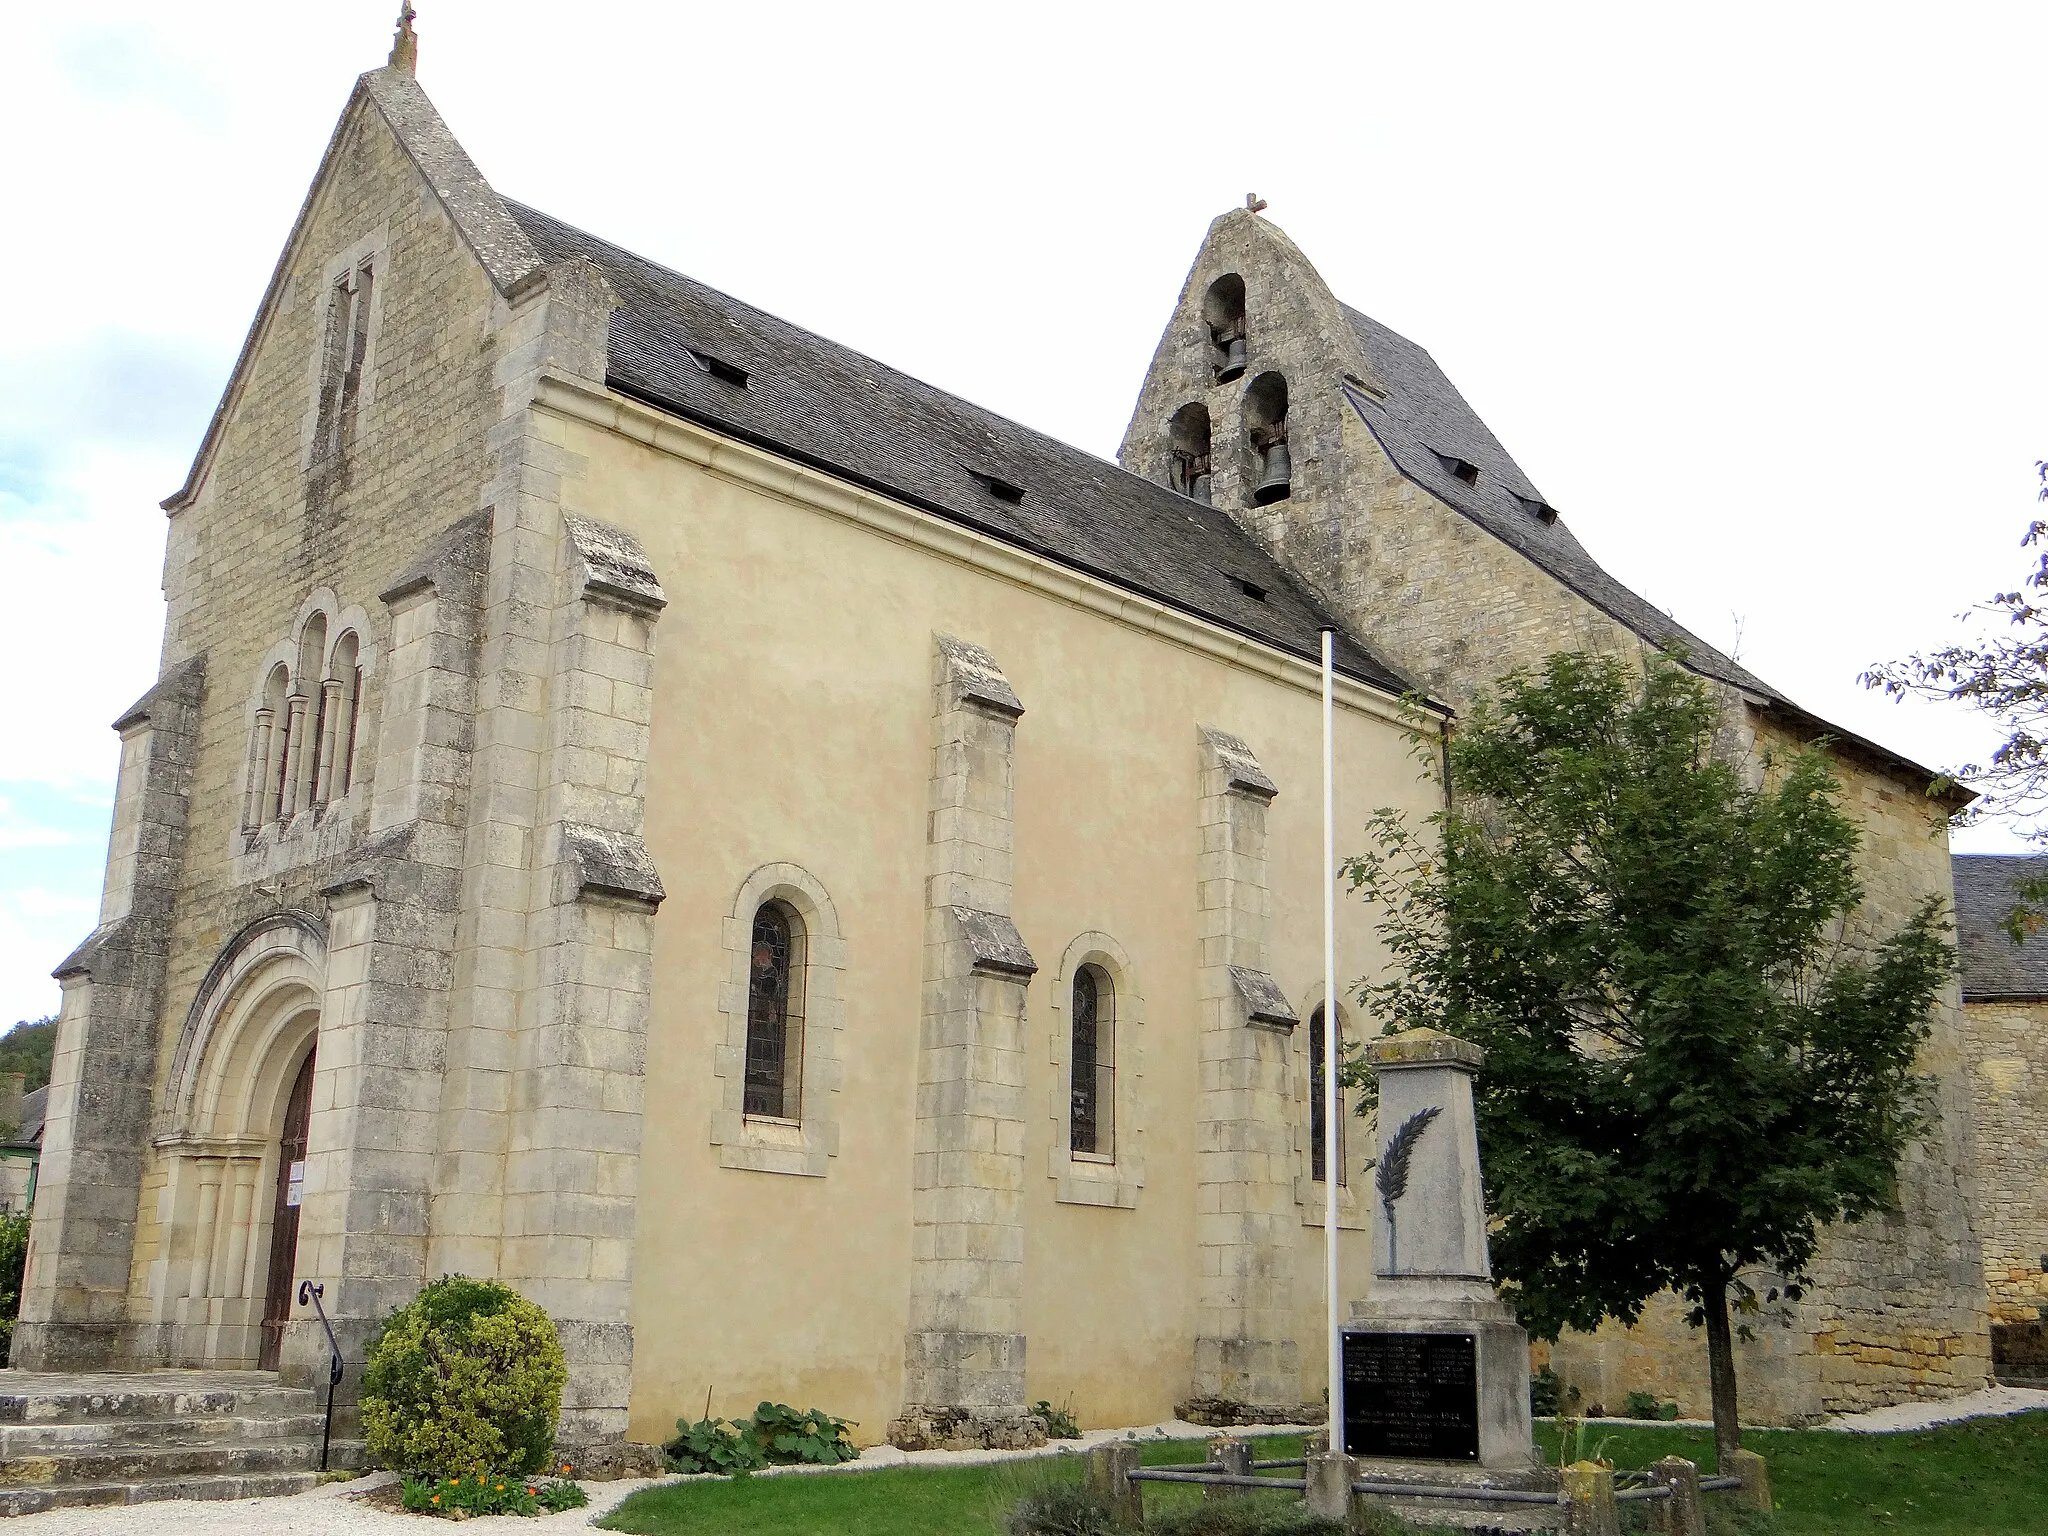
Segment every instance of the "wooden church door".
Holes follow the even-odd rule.
[[[308,1129],[315,1051],[309,1051],[291,1090],[282,1131],[258,1365],[263,1370],[278,1369],[282,1333],[290,1314],[296,1263],[296,1249],[308,1143]]]

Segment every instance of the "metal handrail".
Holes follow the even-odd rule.
[[[329,1453],[334,1405],[334,1393],[344,1374],[344,1365],[336,1336],[322,1304],[325,1285],[302,1279],[297,1298],[299,1306],[313,1305],[330,1343],[330,1369],[324,1421],[320,1469],[323,1473],[329,1470]]]
[[[1360,1480],[1351,1484],[1354,1492],[1404,1498],[1433,1498],[1487,1503],[1496,1502],[1549,1505],[1567,1503],[1565,1495],[1516,1489],[1432,1485]]]
[[[1656,1484],[1617,1489],[1614,1496],[1617,1502],[1668,1499],[1674,1496],[1670,1485]]]
[[[1740,1476],[1727,1475],[1702,1478],[1699,1483],[1700,1491],[1725,1491],[1739,1489],[1744,1485]]]
[[[1140,1469],[1125,1474],[1129,1480],[1135,1482],[1151,1481],[1306,1491],[1306,1480],[1298,1478],[1270,1478],[1218,1472],[1190,1471],[1174,1471],[1159,1469]]]

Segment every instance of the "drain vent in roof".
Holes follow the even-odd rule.
[[[1516,492],[1515,498],[1525,510],[1547,524],[1556,522],[1558,514],[1555,508],[1537,498],[1523,496]]]
[[[992,475],[977,471],[968,470],[970,477],[997,500],[1013,505],[1021,503],[1025,494],[1023,488]]]
[[[749,377],[748,373],[736,365],[703,352],[691,350],[689,354],[703,371],[729,385],[743,389],[748,387]]]
[[[1238,578],[1237,583],[1245,596],[1255,601],[1264,602],[1267,596],[1266,588],[1248,580]]]
[[[1437,456],[1444,469],[1455,478],[1468,485],[1476,484],[1479,474],[1478,466],[1458,456],[1438,452]]]

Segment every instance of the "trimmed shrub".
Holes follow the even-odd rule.
[[[430,1283],[411,1303],[391,1315],[369,1346],[361,1402],[361,1423],[370,1455],[385,1466],[439,1477],[482,1471],[518,1476],[548,1468],[566,1375],[565,1361],[554,1324],[542,1309],[501,1282],[455,1275]]]

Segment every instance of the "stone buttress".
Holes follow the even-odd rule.
[[[56,969],[63,990],[30,1247],[9,1363],[18,1369],[53,1371],[124,1365],[131,1344],[128,1292],[151,1121],[151,1093],[172,937],[173,904],[182,871],[191,777],[205,677],[205,656],[199,654],[170,667],[156,685],[114,723],[121,739],[121,758],[101,918],[91,936]]]
[[[934,637],[933,763],[929,794],[925,958],[914,1142],[913,1273],[905,1354],[904,1413],[888,1428],[891,1443],[912,1448],[930,1444],[1007,1446],[1041,1443],[1042,1432],[1026,1411],[1023,1319],[1026,992],[1037,966],[1012,921],[1013,747],[1022,704],[991,654],[977,645],[940,634]]]
[[[1268,970],[1271,911],[1266,844],[1268,807],[1278,791],[1245,742],[1225,731],[1199,728],[1199,892],[1197,1169],[1198,1319],[1193,1361],[1191,1409],[1233,1417],[1247,1410],[1253,1421],[1291,1417],[1301,1401],[1299,1349],[1293,1335],[1296,1232],[1301,1222],[1294,1203],[1294,1138],[1288,1046],[1298,1017]]]

